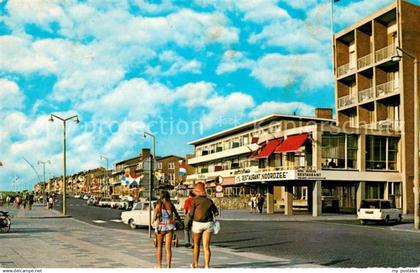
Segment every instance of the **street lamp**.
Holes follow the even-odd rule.
[[[55,118],[63,122],[63,205],[62,203],[63,207],[62,213],[65,217],[67,211],[66,206],[66,156],[66,125],[67,121],[74,119],[74,121],[77,125],[80,121],[78,115],[75,115],[68,118],[62,118],[56,115],[52,114],[51,113],[49,120],[50,122],[54,122],[54,118]]]
[[[43,201],[43,205],[46,206],[46,193],[45,189],[46,179],[45,164],[51,164],[50,160],[44,161],[39,160],[37,163],[38,165],[42,164],[43,166],[43,175],[44,179],[42,187],[42,193]]]
[[[418,90],[418,61],[417,57],[413,54],[397,46],[396,49],[397,54],[391,58],[393,62],[398,62],[402,60],[404,54],[412,59],[413,59],[414,71],[414,207],[414,229],[420,229],[420,218],[419,211],[420,213],[419,186],[419,123],[419,108],[418,101],[419,97]]]
[[[108,173],[109,163],[109,159],[106,157],[102,155],[100,155],[100,160],[106,160],[106,167],[105,174],[106,184],[108,187],[109,190],[109,180]],[[110,192],[109,193],[110,195]]]
[[[150,136],[153,140],[152,152],[153,156],[152,160],[150,160],[150,166],[149,185],[149,225],[148,229],[149,233],[149,238],[151,238],[151,220],[152,202],[151,204],[152,196],[153,176],[154,165],[155,155],[155,148],[156,138],[153,134],[146,132],[145,131],[143,137],[145,138],[148,136]]]

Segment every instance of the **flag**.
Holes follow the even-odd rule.
[[[181,162],[183,163],[180,163],[179,168],[179,175],[181,176],[185,176],[186,174],[186,169],[187,167],[185,162]]]

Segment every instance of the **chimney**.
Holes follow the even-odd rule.
[[[315,116],[316,118],[331,119],[333,118],[332,108],[316,108],[315,111]]]
[[[143,160],[150,157],[150,149],[148,148],[143,148],[141,152],[141,155],[140,155]]]

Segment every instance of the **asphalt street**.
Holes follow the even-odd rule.
[[[418,252],[420,248],[420,234],[401,231],[395,231],[380,225],[372,225],[362,226],[353,221],[276,222],[251,222],[223,221],[221,231],[218,235],[214,236],[212,241],[214,245],[230,248],[238,252],[244,251],[284,258],[300,260],[307,262],[333,267],[356,267],[360,268],[373,267],[420,267],[420,256]],[[85,205],[85,201],[72,198],[68,198],[68,214],[79,220],[104,227],[131,230],[128,226],[119,222],[121,210],[94,207]],[[147,228],[130,231],[147,233]],[[182,239],[184,235],[179,231],[179,235]],[[58,204],[57,209],[61,209]]]

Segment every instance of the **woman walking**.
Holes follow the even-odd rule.
[[[196,196],[193,200],[192,205],[190,216],[193,220],[192,227],[194,245],[193,256],[193,260],[192,267],[197,268],[198,266],[200,249],[200,242],[202,239],[204,251],[204,258],[205,262],[204,267],[209,269],[211,255],[210,244],[211,239],[213,231],[213,224],[214,216],[218,216],[218,210],[212,200],[206,196],[206,193],[204,183],[199,182],[195,185],[194,192]]]
[[[171,268],[172,249],[171,248],[173,234],[175,227],[175,222],[176,218],[178,218],[176,210],[172,202],[171,203],[169,192],[163,190],[160,194],[160,198],[157,203],[154,212],[152,220],[153,224],[157,220],[156,234],[157,246],[157,267],[161,269],[162,263],[162,252],[163,240],[165,239],[166,260],[166,264],[167,268]]]

